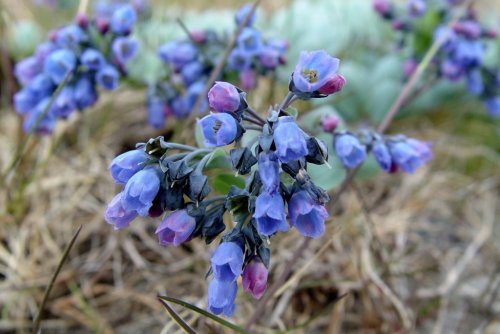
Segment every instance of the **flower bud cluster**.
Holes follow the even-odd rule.
[[[170,72],[167,78],[150,86],[147,98],[148,121],[153,128],[163,128],[167,117],[185,118],[191,113],[200,95],[204,90],[206,81],[222,55],[226,46],[229,42],[227,34],[219,35],[212,30],[190,32],[190,37],[183,40],[171,41],[159,47],[158,54],[162,61],[169,66]],[[259,31],[252,27],[255,16],[255,12],[249,19],[239,36],[235,46],[229,56],[227,63],[218,79],[225,80],[234,77],[239,77],[240,84],[246,91],[255,87],[258,75],[266,75],[275,71],[277,67],[285,63],[284,55],[288,47],[286,41],[275,39],[264,40]],[[244,5],[237,13],[235,19],[237,24],[241,23],[252,8],[248,5]],[[199,107],[198,111],[203,112],[207,109],[206,99]]]
[[[373,0],[373,8],[386,20],[391,22],[394,29],[402,33],[402,46],[411,44],[413,55],[406,60],[404,66],[404,74],[408,77],[416,70],[417,64],[424,57],[423,53],[427,48],[418,47],[425,40],[442,42],[442,46],[432,62],[432,68],[435,76],[453,82],[465,79],[468,92],[472,95],[477,96],[483,101],[489,114],[493,116],[500,116],[500,68],[488,68],[484,63],[486,51],[486,41],[498,37],[496,32],[481,25],[473,8],[469,7],[465,15],[456,22],[450,26],[453,7],[462,3],[464,1],[443,1],[442,7],[430,6],[435,3],[422,0],[408,0],[406,8],[402,11],[389,0]],[[439,18],[432,27],[433,31],[432,36],[424,36],[426,31],[429,27],[422,28],[422,24],[430,24],[431,20],[422,16]]]
[[[130,59],[134,57],[137,50],[137,42],[129,36],[136,20],[136,13],[130,5],[124,5],[117,8],[112,14],[108,20],[90,20],[84,16],[80,15],[75,19],[75,23],[64,26],[51,32],[48,41],[38,46],[35,54],[18,62],[15,67],[14,74],[23,87],[14,97],[14,105],[16,112],[24,117],[23,129],[27,132],[33,130],[38,133],[48,134],[52,132],[57,119],[66,119],[76,110],[81,111],[95,104],[98,97],[98,87],[104,90],[115,90],[119,84],[120,76],[126,75],[125,66]],[[59,85],[63,85],[51,104],[49,101]]]

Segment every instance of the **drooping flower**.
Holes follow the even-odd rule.
[[[67,118],[76,108],[76,104],[74,98],[74,90],[72,86],[64,86],[55,98],[51,107],[54,115],[59,118]]]
[[[324,222],[329,215],[323,205],[316,203],[308,193],[307,191],[301,190],[293,194],[288,203],[288,212],[291,226],[295,227],[303,236],[317,238],[321,236],[324,232]]]
[[[259,168],[258,170],[261,181],[263,185],[264,190],[269,193],[276,191],[278,189],[280,182],[280,176],[279,169],[280,167],[277,155],[273,152],[268,153],[260,152],[258,159],[258,164]]]
[[[76,105],[76,107],[80,110],[90,107],[94,105],[98,98],[95,86],[91,79],[87,76],[81,76],[76,82],[74,88],[74,98]]]
[[[76,63],[76,57],[73,51],[66,49],[61,49],[53,52],[48,56],[44,63],[44,71],[52,80],[56,85],[60,84],[68,74],[74,71]]]
[[[111,65],[107,64],[98,71],[96,75],[96,81],[103,89],[108,90],[113,90],[117,88],[119,83],[119,74],[115,67]]]
[[[111,175],[117,184],[125,184],[129,181],[131,177],[144,168],[144,163],[148,160],[148,155],[144,151],[140,149],[128,151],[119,155],[113,159],[109,167]]]
[[[232,316],[235,310],[235,306],[234,304],[237,292],[238,287],[236,281],[225,282],[214,278],[209,284],[208,291],[208,309],[213,313],[217,315],[223,313],[228,317]]]
[[[279,231],[284,232],[288,231],[288,226],[286,220],[285,209],[282,196],[278,192],[270,193],[262,191],[255,201],[255,211],[253,217],[255,218],[257,230],[261,235],[269,236]]]
[[[255,299],[260,299],[264,293],[267,286],[268,270],[260,259],[254,258],[247,264],[242,274],[242,285],[245,292],[251,292]]]
[[[383,171],[388,173],[391,171],[392,159],[389,150],[385,144],[385,143],[379,140],[378,140],[373,144],[372,151],[373,155],[380,167]]]
[[[323,50],[308,52],[302,51],[298,62],[293,73],[293,82],[296,89],[301,92],[315,92],[325,85],[336,73],[340,63],[339,59],[332,57]]]
[[[196,225],[196,221],[195,218],[189,215],[186,210],[176,210],[166,217],[157,228],[155,233],[156,233],[159,239],[159,243],[162,245],[170,245],[177,246],[188,240],[193,232]]]
[[[231,84],[226,82],[216,81],[214,86],[209,90],[208,95],[208,99],[210,107],[214,110],[220,112],[233,112],[237,110],[240,106],[240,95],[238,91],[235,86]]]
[[[222,242],[216,249],[211,258],[211,266],[215,279],[224,282],[231,282],[235,281],[242,271],[243,261],[243,252],[241,248],[237,243],[233,242]]]
[[[19,82],[23,85],[27,85],[34,77],[38,75],[41,70],[41,66],[39,61],[35,57],[31,56],[23,59],[16,64],[14,70],[14,74]]]
[[[430,149],[430,144],[413,139],[409,139],[407,140],[399,141],[389,146],[393,161],[396,163],[397,167],[408,173],[413,173],[418,168],[426,162],[432,158],[432,153]]]
[[[235,16],[235,20],[237,25],[240,25],[243,21],[247,15],[249,15],[252,10],[252,4],[248,3],[240,7]],[[252,26],[255,20],[256,16],[256,12],[254,11],[250,16],[247,21],[246,26]]]
[[[159,191],[160,185],[160,172],[155,168],[147,168],[139,171],[132,176],[127,182],[123,192],[122,201],[123,208],[129,211],[137,211],[138,214],[142,216],[147,216],[148,212],[152,205],[154,199]]]
[[[409,0],[407,4],[408,11],[410,15],[414,17],[418,17],[422,16],[425,12],[427,8],[426,2],[423,0]]]
[[[490,116],[496,117],[500,116],[500,96],[494,96],[496,97],[491,97],[486,99],[484,103],[485,103],[485,106]]]
[[[336,136],[334,145],[336,154],[346,168],[355,168],[366,159],[366,149],[365,145],[361,144],[358,138],[350,134],[347,133]]]
[[[56,37],[56,44],[62,47],[72,48],[77,47],[81,43],[87,40],[88,38],[87,34],[78,26],[74,24],[70,24],[57,30]]]
[[[116,10],[113,14],[110,21],[110,27],[112,32],[119,34],[128,34],[131,30],[137,19],[135,9],[130,5],[124,5]]]
[[[285,163],[293,160],[297,160],[307,155],[308,152],[306,140],[303,133],[297,125],[294,118],[290,116],[281,116],[273,127],[273,136],[276,147],[276,151],[281,162]]]
[[[97,50],[92,48],[89,48],[84,51],[80,57],[80,60],[82,64],[90,70],[92,70],[96,71],[101,69],[106,63],[104,56],[101,52]]]
[[[165,108],[166,108],[165,104],[161,98],[157,96],[153,95],[149,95],[147,99],[147,105],[148,121],[151,126],[156,129],[161,129],[165,124]]]
[[[40,101],[26,116],[23,122],[23,130],[25,133],[34,132],[38,134],[45,135],[52,133],[55,127],[56,119],[52,112],[50,106],[49,108],[50,98],[48,97]]]
[[[255,29],[250,27],[245,27],[241,32],[237,40],[237,47],[243,52],[248,54],[252,56],[258,54],[263,46],[262,38],[260,32]]]
[[[128,211],[124,209],[121,200],[123,193],[121,192],[114,197],[108,205],[104,213],[104,217],[107,223],[113,225],[114,229],[121,229],[127,227],[133,219],[137,218],[137,212],[133,211]]]
[[[195,60],[198,56],[198,52],[195,46],[188,42],[171,41],[159,47],[158,52],[159,57],[166,63],[171,64],[176,71],[180,69],[187,64]]]
[[[119,64],[124,65],[128,62],[136,55],[138,47],[138,43],[136,40],[129,37],[118,37],[113,41],[112,45],[112,49],[113,55],[116,60]]]
[[[204,139],[205,146],[210,147],[215,147],[228,145],[236,139],[238,132],[238,128],[236,119],[227,113],[213,113],[204,117],[200,120],[198,122],[201,128]]]

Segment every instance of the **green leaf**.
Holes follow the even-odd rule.
[[[205,166],[205,169],[214,169],[218,168],[225,169],[231,169],[232,167],[230,161],[228,157],[228,153],[223,148],[219,148],[214,151],[214,152],[211,157],[208,161]]]
[[[231,323],[220,317],[210,313],[196,306],[186,302],[179,299],[174,298],[166,296],[159,296],[158,298],[163,300],[169,302],[179,305],[195,312],[218,323],[223,326],[233,330],[234,331],[241,334],[251,334],[250,332],[236,325]]]
[[[225,173],[223,174],[216,175],[212,182],[212,185],[213,189],[222,194],[228,193],[231,186],[234,185],[239,188],[243,189],[245,186],[245,182],[243,178],[230,174]]]
[[[379,173],[380,172],[380,168],[378,164],[372,155],[370,154],[357,172],[355,177],[358,179],[368,179],[373,177]]]
[[[190,334],[197,334],[197,332],[186,323],[169,305],[166,301],[160,298],[159,299],[159,300],[165,308],[174,321],[186,332]]]

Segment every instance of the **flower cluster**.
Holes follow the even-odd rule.
[[[66,25],[51,32],[48,41],[38,46],[34,54],[16,64],[14,72],[17,79],[24,87],[14,97],[15,110],[24,117],[23,127],[26,132],[33,131],[44,134],[51,133],[58,118],[66,119],[76,110],[83,110],[93,105],[99,96],[97,86],[104,90],[115,90],[119,84],[120,76],[126,75],[125,65],[135,54],[137,50],[137,42],[129,36],[136,20],[136,13],[130,5],[123,5],[116,9],[108,20],[90,20],[86,16],[78,15],[73,24]],[[57,93],[51,102],[51,96],[55,94],[57,89]]]
[[[166,142],[160,137],[138,145],[137,149],[121,154],[111,162],[110,171],[115,182],[124,186],[123,191],[114,197],[105,211],[105,219],[117,229],[124,228],[138,216],[158,217],[166,211],[172,211],[158,225],[156,232],[160,244],[176,246],[193,238],[201,237],[209,244],[225,230],[224,213],[229,212],[235,225],[220,237],[220,243],[211,257],[211,280],[208,290],[208,307],[213,313],[231,315],[236,307],[234,303],[238,287],[237,280],[241,275],[243,288],[257,298],[261,297],[266,287],[270,253],[267,247],[269,238],[279,232],[286,232],[292,227],[305,237],[317,238],[323,235],[328,214],[324,206],[329,196],[310,179],[306,169],[309,163],[323,165],[329,156],[324,142],[304,132],[286,111],[295,100],[325,97],[340,90],[345,80],[337,72],[339,61],[323,51],[303,52],[290,80],[290,91],[280,104],[271,107],[264,118],[247,104],[245,92],[226,82],[216,82],[208,94],[208,104],[213,112],[198,121],[206,149]],[[211,191],[204,169],[215,153],[222,150],[215,148],[232,145],[226,156],[228,167],[247,180],[242,188],[232,185],[227,193],[209,197]],[[259,131],[245,146],[240,139],[248,130]]]
[[[373,131],[363,130],[356,133],[344,130],[336,131],[336,125],[330,125],[335,122],[335,116],[330,117],[325,117],[322,121],[324,131],[333,133],[333,144],[335,153],[345,168],[352,169],[361,165],[366,159],[370,151],[382,170],[387,173],[394,173],[400,170],[407,173],[412,173],[427,162],[432,158],[431,143],[417,140],[400,134],[391,136],[383,135]]]
[[[408,44],[412,45],[412,56],[405,61],[404,72],[406,76],[410,76],[415,70],[418,62],[423,58],[423,54],[428,47],[426,41],[439,41],[443,44],[431,64],[436,78],[443,78],[455,82],[465,77],[467,89],[469,93],[480,98],[491,116],[500,116],[500,68],[488,68],[484,63],[486,47],[485,42],[489,39],[494,39],[498,36],[495,31],[482,26],[472,8],[468,8],[467,13],[451,26],[452,10],[454,6],[459,5],[462,1],[447,1],[438,8],[430,6],[431,2],[420,0],[408,0],[406,9],[402,12],[388,0],[373,0],[373,7],[384,19],[391,21],[393,29],[402,32],[402,45]],[[431,29],[422,25],[435,22]]]
[[[195,106],[197,99],[204,90],[207,79],[222,55],[226,46],[229,42],[227,35],[219,35],[210,30],[191,32],[189,38],[169,42],[159,47],[158,54],[162,61],[169,66],[170,71],[168,78],[156,83],[149,88],[147,99],[148,119],[151,126],[155,128],[163,128],[166,118],[173,116],[179,118],[186,118]],[[252,27],[255,17],[254,13],[247,19],[247,24],[239,35],[235,48],[230,53],[227,64],[220,75],[219,80],[225,80],[238,76],[242,89],[249,90],[255,87],[258,75],[266,75],[275,71],[278,66],[285,63],[284,54],[288,47],[286,41],[275,39],[264,40],[259,31]],[[245,5],[237,13],[235,19],[237,25],[241,24],[243,19],[250,15],[251,5]],[[205,111],[207,106],[205,99],[199,107],[199,111]]]

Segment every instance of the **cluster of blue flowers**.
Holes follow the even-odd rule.
[[[382,170],[387,173],[394,173],[400,170],[407,173],[412,173],[427,162],[432,158],[431,143],[409,138],[402,134],[390,136],[380,134],[374,131],[362,130],[355,133],[347,130],[337,130],[337,126],[339,122],[338,118],[334,116],[328,116],[323,118],[321,124],[324,132],[333,133],[333,141],[334,151],[344,167],[348,169],[352,169],[358,167],[366,160],[370,151]]]
[[[105,212],[105,220],[117,229],[126,227],[138,216],[158,217],[168,210],[172,211],[158,225],[156,232],[160,244],[176,246],[198,236],[210,243],[227,229],[223,217],[226,211],[230,213],[235,225],[220,237],[220,243],[211,257],[211,280],[208,290],[208,308],[215,314],[233,315],[235,307],[235,299],[238,288],[237,279],[241,275],[243,288],[257,298],[261,297],[266,288],[270,254],[267,240],[274,234],[294,228],[305,237],[318,238],[323,234],[328,215],[324,205],[329,199],[325,191],[313,183],[307,172],[308,163],[323,165],[329,156],[324,142],[304,132],[286,110],[297,99],[321,98],[339,92],[346,80],[338,74],[339,60],[322,51],[301,52],[300,59],[290,79],[289,92],[280,104],[270,108],[265,118],[251,108],[246,101],[246,93],[229,83],[217,81],[208,93],[208,104],[213,112],[198,121],[206,149],[166,142],[160,137],[138,145],[137,149],[121,154],[111,162],[110,171],[115,182],[124,186],[123,190],[112,199]],[[247,177],[244,189],[233,185],[227,194],[207,198],[211,191],[202,171],[217,147],[232,145],[227,155],[228,162],[239,175]],[[240,139],[247,130],[257,130],[259,134],[244,147]]]
[[[23,127],[25,132],[34,131],[41,134],[52,133],[57,119],[65,119],[76,110],[83,110],[93,105],[99,96],[97,86],[104,90],[115,90],[119,84],[120,76],[126,75],[125,65],[135,54],[137,50],[137,42],[129,36],[136,20],[136,13],[130,5],[124,5],[117,8],[108,19],[92,20],[83,15],[77,15],[75,23],[56,29],[49,34],[49,41],[39,45],[34,55],[24,59],[16,64],[14,72],[17,79],[24,87],[14,97],[14,105],[16,112],[24,117]],[[51,103],[51,98],[57,89],[61,85],[59,92]]]
[[[159,47],[158,54],[162,61],[169,66],[170,72],[167,78],[156,83],[149,88],[147,99],[148,119],[151,126],[155,128],[162,128],[165,124],[165,120],[172,115],[180,119],[187,117],[195,106],[197,99],[204,90],[206,82],[211,72],[220,58],[228,42],[227,35],[220,36],[212,30],[191,32],[187,39],[169,42]],[[221,74],[219,80],[225,80],[238,76],[241,87],[245,90],[249,90],[255,87],[258,75],[266,75],[275,71],[278,66],[285,63],[284,54],[289,46],[285,41],[277,39],[264,40],[259,31],[252,27],[255,17],[253,12],[239,36],[235,47],[230,53],[227,64]],[[251,13],[251,5],[245,5],[237,13],[235,18],[236,24],[240,25],[245,17]],[[199,111],[204,112],[208,106],[205,99],[199,107]]]
[[[373,0],[374,9],[385,19],[392,22],[392,27],[403,34],[403,46],[406,40],[414,40],[413,55],[405,61],[404,72],[406,76],[410,76],[415,70],[418,62],[422,59],[426,47],[418,48],[419,43],[427,38],[431,40],[439,40],[444,39],[441,49],[433,60],[432,65],[435,70],[436,77],[443,78],[453,82],[465,78],[468,92],[473,95],[479,97],[484,103],[489,114],[493,116],[500,116],[500,67],[488,68],[484,63],[486,47],[485,42],[490,39],[494,39],[498,36],[494,30],[483,27],[478,20],[473,8],[469,8],[464,16],[450,27],[451,8],[462,3],[462,1],[447,1],[438,9],[430,7],[430,2],[423,0],[409,0],[406,9],[403,13],[397,11],[397,7],[388,0]],[[420,28],[416,29],[421,22],[431,22],[421,17],[433,15],[437,17],[432,36],[424,36],[427,30]]]

